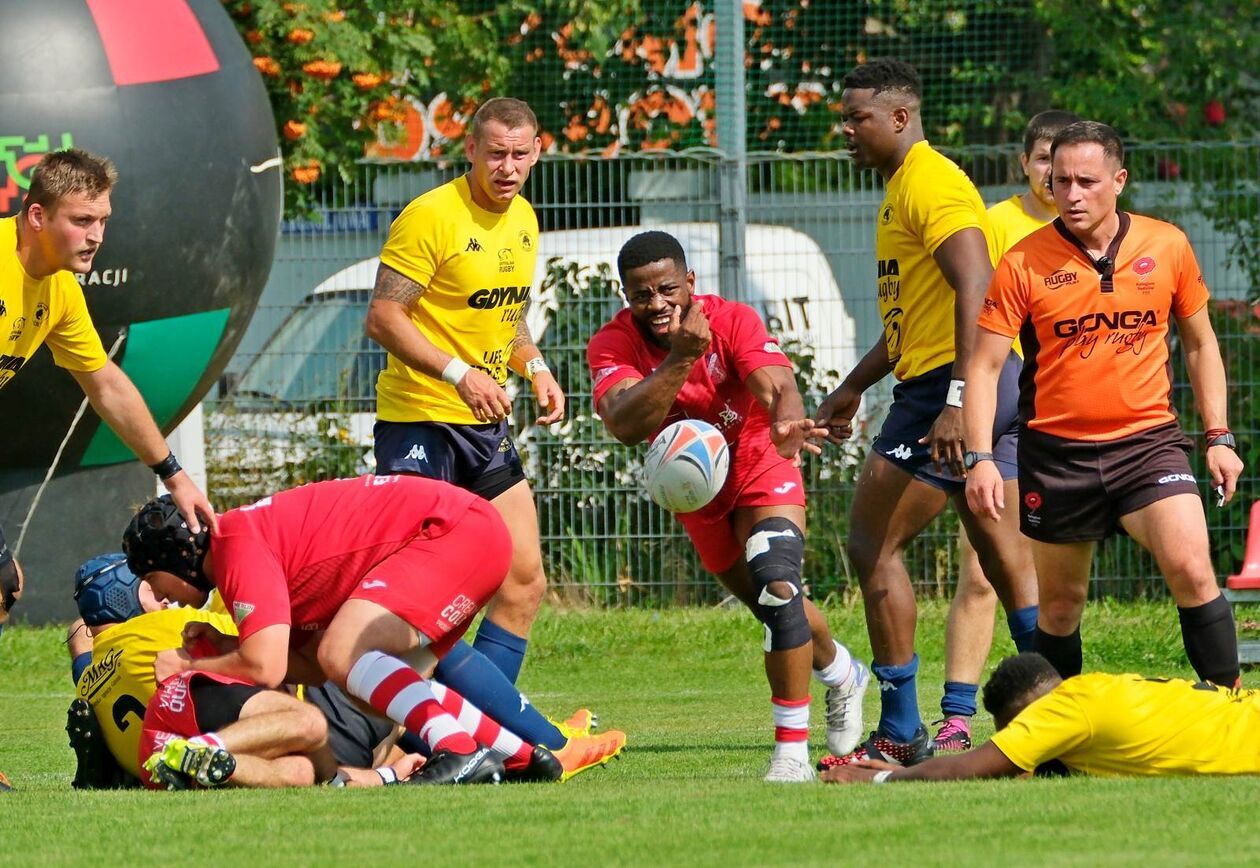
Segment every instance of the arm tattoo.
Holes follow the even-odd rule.
[[[408,307],[416,301],[424,291],[424,287],[384,264],[380,264],[372,299],[393,301]]]
[[[511,356],[518,356],[522,352],[532,348],[536,348],[527,322],[526,315],[529,309],[529,304],[527,301],[521,310],[515,333],[511,346]]]

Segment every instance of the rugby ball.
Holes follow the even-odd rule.
[[[660,506],[673,513],[689,513],[705,507],[715,498],[725,483],[729,468],[729,448],[721,432],[711,424],[699,420],[685,419],[667,426],[654,439],[647,454],[643,471],[643,483],[650,497]]]

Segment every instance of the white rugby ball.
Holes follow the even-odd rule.
[[[660,506],[673,513],[688,513],[703,508],[715,498],[725,483],[729,468],[729,448],[721,432],[711,424],[699,420],[685,419],[667,426],[654,439],[647,454],[643,471],[643,483],[651,498]]]

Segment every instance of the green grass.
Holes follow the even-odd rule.
[[[598,710],[603,725],[627,730],[631,744],[623,759],[562,785],[426,790],[401,787],[367,791],[76,793],[69,785],[73,762],[62,727],[71,691],[60,630],[8,629],[0,643],[0,766],[20,789],[7,797],[0,865],[258,863],[268,864],[666,864],[711,865],[908,863],[918,865],[1001,864],[1241,864],[1260,850],[1256,779],[1070,780],[850,787],[766,785],[759,780],[769,753],[769,710],[759,651],[760,627],[742,612],[708,610],[547,612],[537,624],[522,684],[536,705],[556,715],[586,703]],[[1092,604],[1085,623],[1086,667],[1188,676],[1172,604]],[[926,602],[920,618],[921,696],[925,718],[932,719],[940,696],[943,608]],[[826,610],[836,635],[865,657],[869,654],[860,607],[836,606]],[[814,713],[815,753],[822,748],[821,715]],[[866,712],[873,721],[878,699],[870,692]],[[993,659],[1012,650],[1004,637]]]

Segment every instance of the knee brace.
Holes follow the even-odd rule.
[[[766,628],[765,651],[793,650],[809,642],[811,635],[804,607],[801,583],[801,571],[804,553],[803,534],[793,522],[783,517],[770,517],[755,524],[746,543],[745,557],[758,596],[756,613]],[[769,584],[780,582],[790,586],[791,596],[784,598],[770,591]]]

